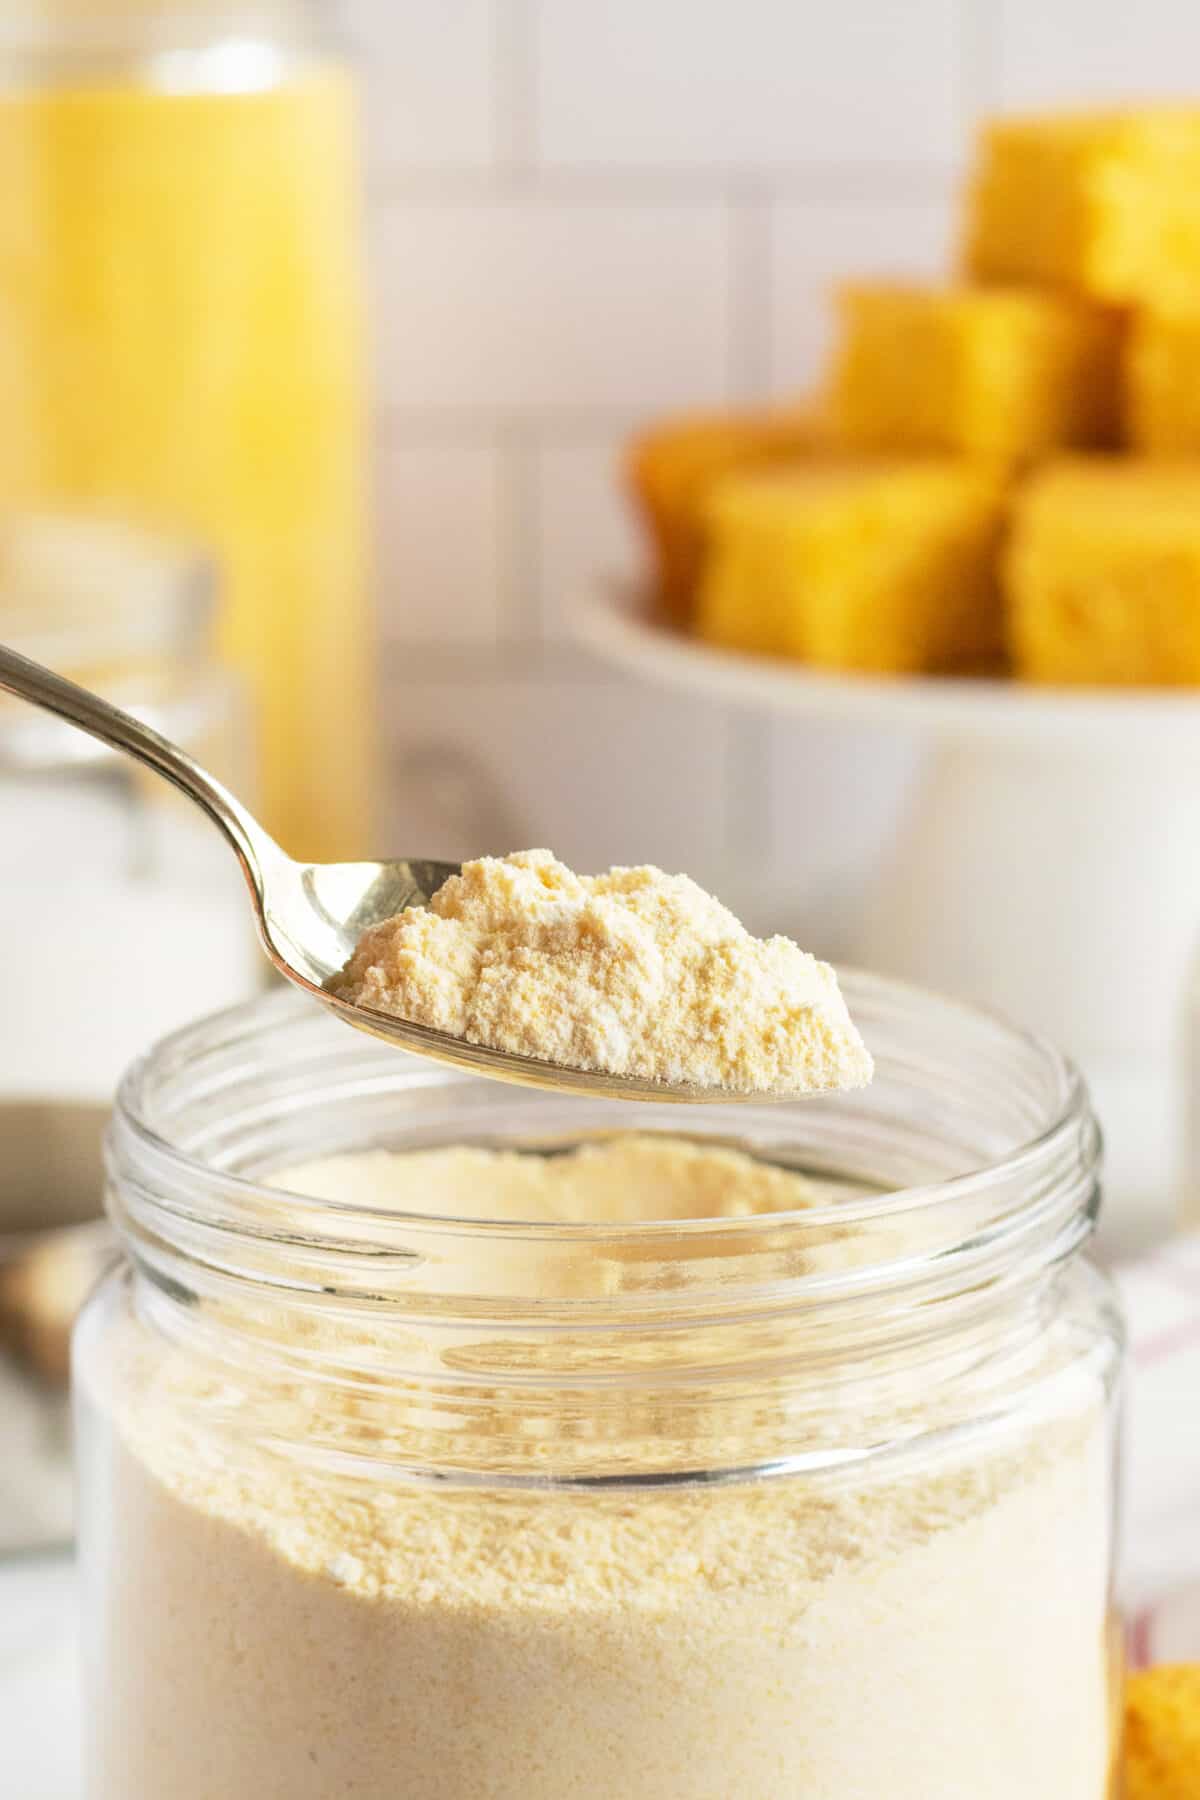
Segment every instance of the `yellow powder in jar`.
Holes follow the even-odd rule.
[[[341,1380],[296,1382],[285,1451],[266,1444],[250,1374],[208,1362],[192,1349],[137,1345],[109,1423],[96,1425],[112,1504],[88,1555],[105,1594],[92,1705],[91,1800],[170,1794],[172,1800],[397,1800],[801,1800],[1103,1800],[1109,1772],[1108,1453],[1101,1392],[1083,1375],[1058,1411],[876,1470],[869,1459],[832,1478],[790,1476],[707,1485],[537,1489],[390,1479],[379,1464],[357,1475],[328,1448],[370,1454],[388,1396],[355,1377],[351,1339],[330,1326],[327,1353]],[[549,1158],[473,1149],[330,1158],[278,1179],[292,1189],[392,1211],[490,1212],[514,1219],[582,1221],[603,1212],[680,1219],[802,1209],[816,1196],[804,1179],[733,1151],[634,1136]],[[907,1418],[939,1422],[935,1400],[911,1395]],[[102,1372],[91,1371],[83,1402],[104,1411]],[[813,1426],[795,1421],[795,1449],[811,1447]]]

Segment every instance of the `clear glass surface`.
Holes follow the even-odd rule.
[[[66,1544],[72,1526],[71,1465],[66,1393],[67,1343],[73,1311],[113,1252],[102,1227],[101,1136],[121,1071],[148,1043],[215,1002],[233,1003],[260,991],[263,969],[238,872],[216,832],[174,792],[60,723],[5,696],[0,702],[0,968],[5,996],[5,1025],[0,1037],[0,1556]],[[0,532],[0,637],[129,705],[242,785],[254,786],[243,691],[210,657],[211,585],[208,567],[187,548],[150,539],[107,521],[45,517],[8,522]]]

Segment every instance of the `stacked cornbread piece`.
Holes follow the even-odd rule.
[[[837,355],[819,401],[764,414],[668,421],[638,438],[630,456],[631,485],[652,530],[663,610],[674,622],[719,645],[843,669],[931,673],[1003,668],[1046,683],[1200,684],[1200,106],[996,121],[982,133],[968,200],[964,274],[952,283],[849,282],[839,292]]]

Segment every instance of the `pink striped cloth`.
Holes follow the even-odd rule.
[[[1121,1597],[1126,1611],[1130,1660],[1134,1667],[1170,1661],[1200,1661],[1200,1236],[1174,1238],[1143,1259],[1125,1265],[1116,1271],[1130,1330],[1130,1366],[1126,1397],[1126,1448]]]

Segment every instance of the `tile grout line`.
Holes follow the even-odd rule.
[[[443,682],[485,687],[500,679],[547,680],[584,690],[626,690],[628,679],[617,670],[586,660],[570,645],[515,636],[497,645],[436,644],[427,640],[404,639],[401,634],[387,634],[381,638],[379,658],[383,680],[393,682]]]
[[[774,298],[777,272],[777,226],[775,193],[772,188],[765,196],[760,223],[760,238],[757,246],[758,268],[764,296],[760,322],[761,339],[759,353],[762,362],[764,393],[769,396],[776,391],[779,346],[776,341]]]
[[[497,457],[498,503],[501,511],[503,540],[498,597],[499,650],[505,658],[524,650],[529,644],[540,645],[544,635],[541,568],[539,562],[539,495],[536,472],[537,433],[536,422],[509,418],[497,420],[494,430]]]
[[[996,15],[993,10],[994,0],[959,0],[958,13],[960,37],[959,73],[964,131],[968,136],[980,115],[996,105],[996,79],[1000,57]]]
[[[642,416],[636,409],[548,404],[526,412],[504,407],[453,405],[442,407],[411,407],[400,401],[382,404],[376,409],[375,428],[382,442],[416,448],[439,446],[477,448],[494,443],[497,433],[510,433],[515,437],[535,435],[539,443],[557,447],[583,446],[634,429]]]
[[[772,193],[766,180],[735,178],[729,184],[726,200],[729,222],[730,290],[729,372],[732,394],[738,399],[761,403],[768,395],[773,357],[770,332]],[[769,854],[769,824],[764,801],[768,764],[765,724],[750,711],[730,705],[724,708],[724,816],[721,837],[730,866],[751,859],[765,859]]]
[[[726,197],[730,268],[729,372],[734,396],[758,401],[766,397],[770,364],[769,326],[770,314],[770,190],[764,182],[738,182],[731,185]]]
[[[956,164],[939,162],[738,166],[545,165],[539,162],[536,135],[536,97],[520,98],[525,86],[536,89],[532,44],[525,50],[502,39],[496,47],[497,142],[495,164],[367,169],[368,196],[375,204],[440,205],[486,205],[503,203],[519,190],[537,204],[585,208],[720,205],[734,183],[747,187],[759,183],[783,200],[819,203],[921,205],[938,196],[959,170]],[[968,35],[964,27],[960,66],[966,76]],[[509,0],[517,7],[529,0]]]
[[[769,724],[749,709],[730,706],[726,713],[725,795],[724,846],[731,865],[753,860],[756,866],[766,866],[772,854],[769,808],[766,802],[770,775]]]
[[[492,0],[493,104],[495,111],[495,156],[501,198],[527,193],[537,185],[539,125],[537,58],[536,0]],[[474,172],[467,172],[468,185]]]

